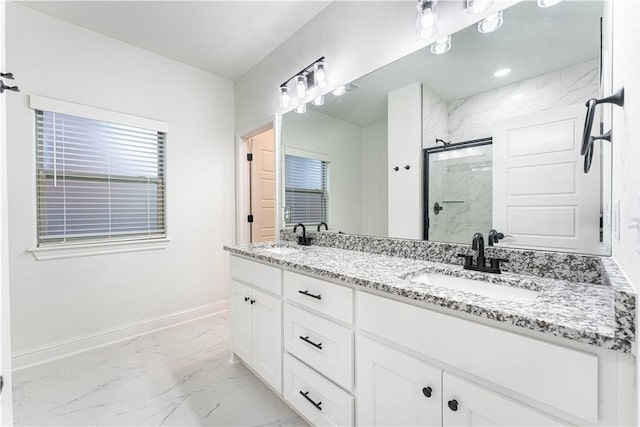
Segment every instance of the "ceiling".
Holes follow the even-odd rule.
[[[387,93],[415,82],[421,82],[447,101],[455,100],[510,84],[593,59],[598,58],[600,45],[600,22],[603,6],[601,1],[564,1],[553,7],[544,9],[537,6],[536,2],[526,0],[504,11],[504,25],[495,32],[488,34],[480,34],[474,25],[452,35],[452,49],[444,55],[433,55],[427,47],[352,82],[360,88],[341,97],[328,97],[322,107],[309,107],[359,126],[367,126],[387,119]],[[505,77],[496,78],[493,73],[500,68],[512,68],[512,73]]]
[[[292,1],[24,1],[19,3],[23,5],[96,32],[232,80],[238,79],[283,42],[329,5],[331,1]]]

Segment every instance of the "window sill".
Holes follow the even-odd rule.
[[[53,245],[34,248],[29,250],[35,258],[39,261],[81,257],[130,252],[134,252],[165,249],[171,240],[167,238],[159,238],[157,239],[121,241],[62,245]]]

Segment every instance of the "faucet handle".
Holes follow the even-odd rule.
[[[509,260],[504,258],[489,258],[490,263],[490,267],[493,269],[495,269],[499,270],[500,266],[500,263],[505,263],[509,262]]]
[[[473,255],[461,254],[457,254],[457,256],[464,259],[464,266],[471,266],[473,263]]]

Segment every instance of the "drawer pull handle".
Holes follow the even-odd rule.
[[[432,394],[432,390],[433,391],[431,387],[424,387],[422,390],[423,393],[425,397],[430,398]]]
[[[314,401],[308,396],[309,392],[302,392],[300,389],[299,393],[308,401],[317,409],[320,411],[322,411],[322,407],[321,406],[322,402],[317,402],[317,403]]]
[[[455,412],[456,411],[458,410],[458,401],[454,399],[449,401],[448,402],[448,406],[450,410]]]
[[[320,300],[322,299],[320,294],[316,295],[312,294],[305,290],[306,291],[298,290],[299,293],[304,295],[315,299]]]
[[[303,341],[321,350],[322,350],[322,343],[315,343],[309,339],[309,336],[304,337],[302,336],[298,337]]]

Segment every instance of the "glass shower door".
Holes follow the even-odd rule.
[[[492,152],[491,139],[486,141],[456,144],[426,150],[427,169],[425,168],[428,191],[424,206],[428,217],[428,240],[455,243],[470,243],[474,232],[481,232],[486,235],[491,228],[492,220]]]

